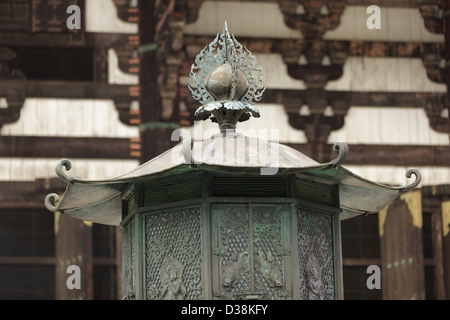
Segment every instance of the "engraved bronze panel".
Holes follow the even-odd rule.
[[[213,210],[216,214],[217,224],[217,231],[218,246],[213,253],[219,256],[219,269],[220,299],[240,299],[241,296],[250,294],[250,266],[248,208],[246,204],[237,204],[223,205],[213,205]]]
[[[282,222],[282,214],[288,210],[287,205],[252,205],[252,219],[255,266],[255,291],[260,299],[273,300],[286,299],[284,267],[284,259],[283,254],[284,252]]]
[[[235,300],[240,299],[259,299],[272,300],[285,299],[289,295],[286,291],[286,277],[284,272],[285,264],[282,215],[288,210],[288,205],[232,204],[215,204],[213,208],[215,223],[214,229],[216,242],[213,254],[218,256],[218,282],[216,296],[221,299]]]
[[[335,299],[335,286],[333,256],[332,217],[327,215],[316,213],[301,209],[297,209],[298,232],[299,262],[300,299],[305,300],[330,300]]]
[[[200,208],[184,208],[156,214],[148,214],[144,216],[145,236],[145,278],[146,298],[153,300],[199,300],[204,298],[202,270],[201,231]]]

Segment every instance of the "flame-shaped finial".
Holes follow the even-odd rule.
[[[200,120],[210,119],[214,122],[218,122],[221,131],[234,130],[238,121],[247,121],[251,116],[259,117],[259,110],[253,106],[253,102],[260,100],[265,89],[261,67],[257,64],[256,60],[249,50],[240,44],[228,30],[227,23],[225,22],[222,34],[218,34],[213,42],[203,49],[197,56],[191,68],[189,88],[194,98],[203,104],[195,113],[196,118]]]

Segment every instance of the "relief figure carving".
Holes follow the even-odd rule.
[[[308,300],[323,300],[326,294],[326,290],[321,278],[321,276],[323,265],[320,265],[315,255],[311,252],[308,258],[308,261],[306,267],[306,276],[308,291]]]
[[[160,275],[160,279],[162,284],[161,297],[162,300],[183,300],[186,294],[186,289],[182,281],[183,265],[177,260],[173,258],[169,257],[165,257],[161,267]]]
[[[267,254],[267,259],[264,253],[260,250],[257,255],[257,259],[255,259],[255,268],[260,271],[263,276],[267,281],[270,287],[283,287],[283,278],[282,271],[280,267],[273,257],[270,251]]]
[[[129,270],[128,269],[125,273],[125,275],[128,279],[128,288],[127,292],[128,292],[126,299],[127,300],[134,300],[136,296],[135,295],[134,277],[134,273]]]
[[[306,265],[306,282],[308,289],[308,300],[323,300],[326,298],[327,292],[322,273],[323,269],[328,265],[331,259],[331,255],[324,257],[320,253],[321,257],[316,256],[315,252],[321,253],[326,252],[326,248],[328,247],[328,243],[324,235],[320,234],[313,242],[309,250],[308,259]]]
[[[224,271],[222,277],[222,284],[225,288],[229,288],[233,286],[236,282],[240,280],[242,273],[249,270],[249,256],[247,251],[243,251],[239,256],[239,258],[236,262],[236,252],[233,256],[227,263],[225,267],[224,266]]]

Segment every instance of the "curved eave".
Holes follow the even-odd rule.
[[[70,169],[71,165],[67,159],[60,160],[57,166],[57,172],[60,177],[68,182],[64,195],[60,199],[58,195],[52,194],[46,197],[46,206],[51,211],[58,211],[75,218],[96,223],[118,226],[122,218],[122,192],[127,184],[155,177],[171,176],[191,171],[199,170],[226,173],[259,175],[264,174],[261,170],[265,169],[267,174],[293,174],[306,179],[318,179],[339,186],[339,193],[340,207],[342,211],[341,220],[365,213],[376,213],[394,200],[402,192],[417,186],[420,181],[420,173],[414,169],[406,173],[409,178],[412,172],[416,177],[416,181],[408,186],[396,187],[391,187],[367,180],[351,172],[340,165],[347,152],[346,145],[341,144],[339,148],[335,148],[339,153],[338,158],[329,163],[321,164],[288,147],[280,145],[277,150],[280,161],[276,167],[265,167],[259,163],[250,166],[246,165],[218,163],[211,159],[204,158],[200,161],[195,161],[195,157],[186,157],[185,146],[180,144],[127,174],[111,179],[91,181],[76,179],[68,175],[62,168]],[[185,162],[190,159],[190,164]],[[56,202],[55,206],[52,202]]]
[[[406,187],[393,188],[366,180],[341,167],[334,167],[329,164],[300,169],[286,168],[280,168],[278,174],[295,174],[304,178],[315,178],[325,179],[339,185],[340,206],[342,210],[342,220],[347,218],[366,213],[376,213],[394,200]],[[122,214],[122,190],[129,183],[137,181],[126,179],[122,181],[102,181],[92,182],[79,181],[68,183],[66,190],[58,205],[56,210],[74,218],[97,223],[116,226],[120,225]],[[195,170],[206,170],[215,172],[242,173],[259,175],[259,171],[254,168],[236,168],[202,165],[182,165],[166,172],[161,172],[158,176],[172,175]],[[148,178],[143,175],[142,179]]]

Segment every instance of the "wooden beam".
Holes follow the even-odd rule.
[[[23,257],[13,257],[3,256],[1,257],[0,258],[0,265],[55,265],[56,263],[56,258],[54,257],[33,257],[29,256]]]
[[[77,138],[55,137],[30,137],[2,136],[0,140],[0,157],[22,157],[45,158],[66,158],[113,159],[138,159],[140,144],[133,139],[115,138]],[[349,144],[350,151],[345,163],[356,165],[384,165],[407,166],[447,166],[450,162],[450,146],[399,145],[379,145]],[[330,161],[336,157],[331,144],[323,144],[318,149],[324,152],[323,157],[324,161]],[[288,143],[285,144],[313,158],[310,144]]]
[[[406,166],[438,166],[447,167],[450,162],[450,146],[395,145],[369,145],[359,144],[355,145],[349,144],[349,153],[344,164],[351,165],[383,165]],[[311,157],[311,150],[309,144],[298,144],[288,143],[287,145]],[[332,150],[332,144],[321,146],[318,150],[329,150],[323,156],[324,161],[330,161],[337,156]]]
[[[58,33],[48,33],[44,32],[40,33],[3,32],[2,32],[0,32],[0,38],[3,46],[14,47],[20,46],[21,47],[83,47],[106,48],[119,47],[129,43],[129,37],[134,35],[133,34],[111,33],[84,33],[83,41],[71,41],[70,34]]]
[[[422,191],[423,196],[429,198],[434,199],[432,198],[446,197],[450,197],[450,184],[442,184],[444,185],[439,185],[424,187]],[[441,202],[440,204],[440,200],[435,200],[438,202],[433,206],[436,208],[440,208]]]
[[[381,259],[377,258],[342,258],[342,263],[344,267],[367,267],[371,265],[381,265]]]
[[[0,96],[4,96],[11,92],[14,92],[18,88],[24,87],[26,97],[31,98],[67,98],[90,99],[112,99],[115,97],[126,96],[130,96],[131,85],[112,85],[104,83],[84,82],[43,81],[4,80],[0,79]]]
[[[95,138],[57,137],[16,136],[0,136],[0,157],[23,157],[27,158],[34,157],[57,158],[77,158],[100,159],[139,159],[140,144],[138,138],[129,139],[123,138]]]

